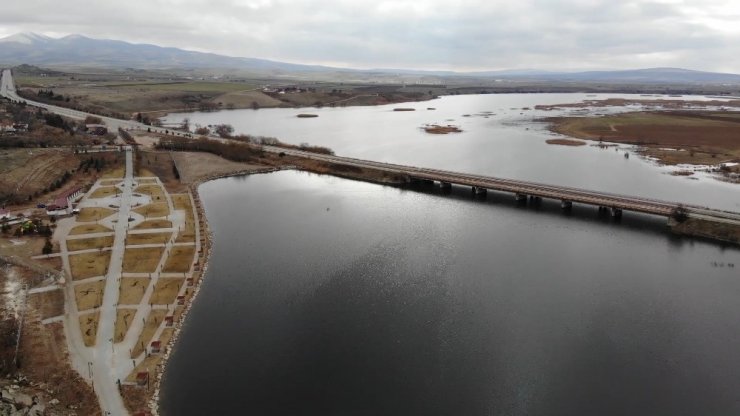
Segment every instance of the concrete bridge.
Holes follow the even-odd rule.
[[[470,187],[472,192],[483,195],[490,190],[510,193],[518,200],[523,201],[547,198],[560,201],[563,209],[570,209],[573,203],[591,205],[616,217],[620,217],[623,211],[631,211],[671,218],[679,210],[683,210],[689,216],[713,221],[740,225],[740,213],[719,210],[698,206],[647,198],[532,182],[442,170],[401,165],[330,155],[320,154],[272,146],[263,146],[264,151],[278,153],[327,162],[376,170],[404,177],[409,183],[418,182],[435,183],[446,188],[455,185]]]

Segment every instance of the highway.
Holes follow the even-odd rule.
[[[5,68],[2,73],[2,79],[0,82],[0,96],[8,99],[12,101],[21,102],[37,107],[43,108],[56,114],[78,120],[83,120],[89,116],[94,116],[100,118],[109,128],[109,130],[115,131],[119,128],[126,130],[136,129],[141,130],[151,129],[151,131],[164,134],[168,129],[150,126],[131,120],[123,120],[84,112],[67,108],[25,99],[17,94],[11,70]]]

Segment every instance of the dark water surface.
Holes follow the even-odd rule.
[[[259,415],[740,415],[740,251],[711,244],[674,238],[665,231],[664,220],[627,213],[619,224],[592,209],[576,206],[571,214],[563,214],[556,203],[543,202],[540,206],[517,206],[510,195],[491,193],[483,201],[472,198],[468,189],[454,188],[450,195],[433,195],[441,190],[411,191],[296,172],[282,172],[266,175],[221,179],[204,184],[200,189],[215,240],[208,274],[167,367],[161,403],[165,415],[247,414]]]

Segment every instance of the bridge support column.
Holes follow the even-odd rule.
[[[612,207],[610,210],[611,216],[615,218],[621,218],[622,214],[622,209]]]
[[[532,195],[531,197],[530,195],[530,201],[537,203],[541,202],[542,198],[541,197]]]
[[[561,203],[561,208],[565,210],[570,210],[572,207],[572,201],[566,200],[562,200]]]
[[[477,195],[484,195],[487,193],[487,189],[485,188],[474,186],[472,188],[472,192]]]
[[[598,208],[598,212],[600,213],[607,212],[609,209],[607,207],[603,206],[599,206]]]
[[[450,189],[452,185],[448,182],[444,182],[440,181],[440,187],[443,189]]]
[[[519,202],[526,202],[528,195],[519,193],[516,193],[515,196],[516,201]]]

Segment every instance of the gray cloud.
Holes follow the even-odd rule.
[[[40,0],[32,2],[14,2],[3,6],[4,12],[0,17],[0,35],[31,31],[54,35],[77,33],[100,38],[111,38],[240,56],[250,56],[302,63],[338,65],[367,68],[383,67],[471,70],[521,68],[570,69],[627,68],[657,66],[677,66],[695,69],[740,72],[740,51],[735,41],[740,37],[740,6],[732,0],[636,0],[613,1],[585,0],[448,1],[320,0],[131,0],[120,2],[91,2],[80,0]]]

